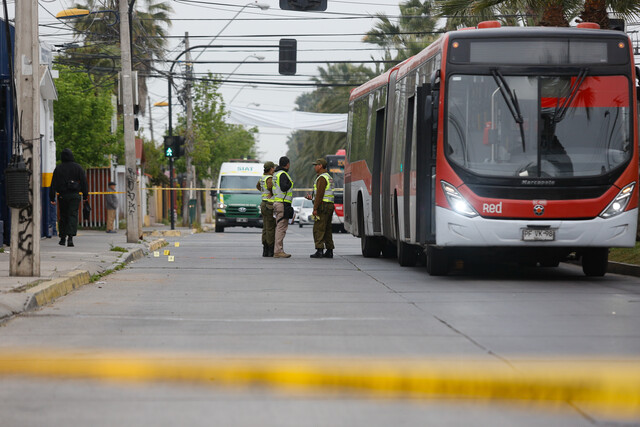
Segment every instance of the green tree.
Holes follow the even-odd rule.
[[[246,158],[256,158],[256,129],[247,129],[240,125],[226,123],[227,113],[222,98],[218,90],[219,84],[210,72],[207,78],[202,79],[193,85],[193,125],[194,146],[191,154],[196,170],[197,179],[214,178],[217,174],[222,163],[231,159]],[[184,135],[186,117],[182,115],[178,119],[179,125],[174,133]],[[184,169],[184,159],[179,159],[178,167]]]
[[[321,83],[335,86],[321,87],[312,92],[300,95],[296,100],[297,110],[301,111],[325,113],[347,113],[350,90],[375,76],[375,72],[364,66],[355,66],[351,64],[330,64],[325,68],[319,67],[319,77],[313,79],[317,83]],[[328,154],[334,154],[338,149],[346,148],[346,134],[338,132],[302,131],[291,133],[287,141],[288,149],[287,155],[291,162],[290,172],[298,188],[310,187],[313,183],[315,173],[311,165],[316,158],[323,157]],[[354,86],[336,86],[344,83]]]
[[[77,162],[86,167],[98,167],[108,165],[108,155],[118,152],[118,136],[111,133],[111,120],[114,112],[112,106],[110,90],[95,86],[86,72],[57,64],[56,68],[59,72],[59,77],[56,82],[56,86],[58,93],[58,100],[54,102],[55,119],[54,128],[57,155],[65,148],[71,149]]]
[[[407,0],[399,5],[400,17],[397,23],[393,23],[389,17],[383,14],[376,15],[380,22],[375,23],[375,28],[366,33],[363,42],[378,45],[384,49],[384,59],[400,62],[414,55],[422,50],[437,38],[436,29],[437,21],[434,17],[434,6],[432,0]],[[388,64],[386,68],[390,68],[393,64]],[[395,57],[392,52],[396,52]]]
[[[83,46],[71,49],[59,60],[67,64],[84,67],[99,84],[113,85],[117,78],[117,72],[120,68],[120,26],[116,25],[117,14],[110,12],[91,14],[88,18],[72,20],[74,32],[78,40],[83,42]],[[138,0],[132,13],[131,25],[132,41],[132,68],[138,71],[138,90],[141,112],[144,113],[146,105],[141,101],[147,98],[146,76],[154,69],[154,62],[164,58],[167,44],[167,30],[171,25],[171,14],[173,10],[167,1],[155,0]],[[118,11],[118,0],[87,0],[73,6],[94,11]]]
[[[610,10],[628,19],[640,15],[640,3],[636,0],[474,0],[470,1],[464,0],[436,0],[441,16],[457,18],[457,22],[472,26],[483,20],[492,19],[506,20],[500,17],[507,11],[528,16],[534,19],[524,21],[529,25],[554,26],[569,26],[569,22],[578,16],[580,21],[594,22],[600,24],[601,28],[609,28],[608,10]]]

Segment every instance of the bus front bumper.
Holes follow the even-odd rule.
[[[638,209],[634,209],[605,220],[599,217],[587,220],[512,220],[488,219],[480,217],[468,218],[443,207],[436,207],[436,242],[437,246],[488,247],[570,247],[574,248],[585,247],[635,247]],[[553,230],[553,240],[524,240],[523,229],[542,229]]]

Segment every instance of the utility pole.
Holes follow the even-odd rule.
[[[30,173],[29,182],[29,195],[30,205],[21,209],[11,209],[11,231],[10,276],[40,276],[41,201],[40,194],[41,181],[40,118],[40,94],[39,90],[40,74],[40,50],[38,32],[38,0],[22,0],[15,2],[15,73],[18,115],[13,119],[18,121],[20,132],[22,153],[27,169]]]
[[[124,124],[125,167],[126,195],[127,243],[136,243],[141,236],[138,220],[138,201],[139,195],[137,181],[133,104],[132,69],[130,23],[129,5],[127,0],[119,0],[120,28],[121,61],[122,69],[121,75],[122,83],[122,100]]]
[[[189,202],[194,199],[195,189],[195,168],[192,163],[193,143],[193,111],[191,91],[192,85],[193,70],[191,60],[191,55],[189,39],[189,33],[185,32],[186,68],[186,84],[185,88],[186,94],[186,125],[185,148],[186,171],[188,191],[188,202],[183,202],[183,225],[190,225],[190,217]]]

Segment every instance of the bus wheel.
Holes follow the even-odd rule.
[[[361,247],[362,255],[366,258],[375,258],[379,257],[380,253],[380,248],[379,241],[376,237],[366,236],[361,236]]]
[[[383,238],[382,249],[382,256],[385,258],[395,258],[397,255],[397,250],[396,245],[392,242],[385,238]]]
[[[428,246],[426,250],[426,268],[429,275],[436,276],[440,276],[448,274],[449,270],[449,260],[445,250],[436,248],[432,246]]]
[[[218,233],[224,232],[224,226],[218,225],[216,222],[215,227],[215,232]]]
[[[609,248],[591,248],[585,250],[582,254],[582,266],[584,274],[591,277],[601,277],[606,274],[608,265],[608,256]]]
[[[414,245],[408,244],[404,242],[397,242],[397,255],[398,261],[401,266],[408,266],[412,267],[416,265],[418,259],[418,255],[419,251]]]

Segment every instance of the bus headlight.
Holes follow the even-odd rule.
[[[631,199],[633,192],[636,183],[634,182],[624,187],[605,209],[604,209],[600,215],[600,217],[605,218],[610,218],[624,212]]]
[[[457,190],[454,186],[444,181],[441,181],[441,184],[446,197],[449,204],[454,211],[462,215],[469,217],[474,217],[478,215],[478,214],[475,210]]]

